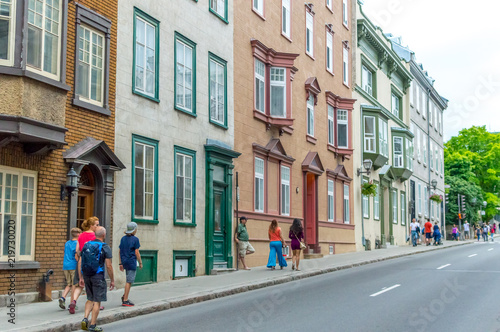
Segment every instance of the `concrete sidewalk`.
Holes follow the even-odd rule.
[[[256,267],[248,271],[242,270],[230,273],[212,276],[203,276],[163,282],[141,286],[132,287],[130,298],[135,302],[135,307],[122,307],[120,298],[123,293],[123,289],[108,291],[108,301],[103,303],[105,310],[101,311],[98,318],[98,325],[159,311],[213,299],[275,285],[331,272],[409,255],[448,248],[460,245],[471,244],[473,240],[466,241],[446,241],[440,246],[406,246],[333,255],[328,255],[320,259],[302,260],[300,264],[301,271],[292,271],[290,261],[288,268],[272,270],[265,267]],[[70,315],[67,310],[60,310],[57,301],[16,305],[15,311],[15,324],[9,323],[8,308],[0,308],[0,331],[68,331],[79,330],[84,308],[86,297],[82,296],[78,303],[79,309],[74,315]]]

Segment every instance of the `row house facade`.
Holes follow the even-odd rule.
[[[138,284],[211,273],[214,268],[231,268],[233,263],[232,236],[233,159],[240,155],[233,150],[233,10],[232,1],[160,1],[121,0],[119,4],[118,57],[117,83],[116,152],[128,168],[117,177],[116,204],[121,208],[113,210],[116,222],[113,234],[117,242],[122,237],[128,222],[133,221],[139,224],[140,251],[144,268],[138,271],[136,280]],[[124,284],[125,275],[117,275],[118,284]],[[113,253],[118,256],[118,246],[113,246]]]
[[[401,44],[401,38],[390,35],[390,39],[396,52],[407,61],[410,71],[414,78],[410,87],[410,129],[414,136],[414,171],[410,179],[410,188],[409,197],[411,218],[414,218],[422,224],[428,217],[432,223],[437,222],[443,230],[446,223],[444,217],[445,212],[444,205],[445,188],[444,177],[444,153],[443,130],[443,112],[447,108],[448,100],[439,95],[434,86],[434,81],[420,63],[416,61],[415,53]],[[428,198],[435,193],[443,197],[443,201],[438,203]]]
[[[235,124],[235,149],[243,154],[235,161],[235,170],[238,174],[239,200],[235,215],[248,217],[247,226],[252,244],[257,253],[247,257],[248,265],[256,266],[265,264],[269,251],[268,227],[275,218],[281,226],[284,238],[288,241],[288,232],[293,219],[298,218],[303,223],[307,248],[304,255],[341,253],[355,250],[353,202],[353,136],[357,134],[352,130],[354,101],[352,97],[351,62],[353,47],[351,40],[352,18],[351,0],[314,1],[303,3],[287,0],[261,0],[235,6],[235,21],[240,23],[234,29]]]
[[[354,60],[354,90],[353,95],[356,100],[355,111],[356,116],[353,126],[356,133],[354,140],[355,147],[359,147],[354,155],[354,166],[358,174],[354,178],[354,197],[356,228],[356,242],[358,250],[384,247],[388,245],[405,245],[408,234],[408,194],[410,190],[409,179],[413,172],[413,134],[410,129],[410,105],[409,90],[413,76],[407,67],[407,62],[401,59],[393,49],[390,40],[386,37],[381,29],[375,26],[364,13],[359,0],[357,4],[356,26],[353,32],[356,44]],[[377,193],[373,196],[363,196],[360,189],[363,183],[372,183],[377,185]]]
[[[62,271],[64,247],[71,228],[79,226],[84,219],[96,214],[108,231],[107,240],[111,242],[114,174],[125,167],[114,153],[116,44],[117,30],[117,0],[83,0],[78,2],[63,0],[3,0],[0,6],[0,93],[2,101],[0,109],[0,295],[6,296],[9,285],[8,273],[16,273],[16,293],[32,293],[32,300],[38,299],[37,288],[42,276],[50,269],[54,271],[51,281],[54,289],[61,289],[65,286]]]

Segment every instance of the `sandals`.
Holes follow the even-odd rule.
[[[295,270],[295,264],[292,264],[292,270]]]

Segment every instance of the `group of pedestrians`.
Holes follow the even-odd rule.
[[[70,232],[72,239],[66,242],[64,255],[63,270],[67,285],[59,301],[59,308],[66,310],[66,297],[71,290],[71,298],[68,310],[70,314],[75,314],[77,300],[85,287],[87,298],[85,305],[84,317],[81,323],[81,329],[91,331],[103,331],[96,324],[99,311],[105,309],[100,303],[107,300],[107,283],[105,277],[106,270],[110,280],[110,290],[114,289],[114,273],[112,265],[112,249],[105,243],[106,229],[99,225],[99,218],[91,217],[82,223],[82,228],[73,228]],[[139,250],[140,245],[139,240],[135,235],[137,231],[137,224],[132,222],[127,225],[125,233],[121,240],[119,248],[120,270],[126,274],[126,285],[122,299],[122,306],[131,306],[135,305],[128,298],[130,288],[134,281],[137,267],[142,268],[142,262]],[[92,314],[90,322],[88,317]]]
[[[283,255],[283,248],[285,248],[287,244],[283,237],[281,227],[279,227],[277,220],[273,219],[270,224],[268,231],[269,245],[270,249],[267,266],[270,270],[275,270],[277,263],[280,267],[280,269],[287,267],[287,262]],[[292,252],[292,270],[300,271],[299,267],[301,250],[305,246],[303,242],[304,236],[303,227],[300,219],[295,218],[291,226],[289,233],[290,244]],[[255,250],[249,242],[248,232],[246,226],[247,220],[246,216],[242,216],[235,233],[235,241],[238,245],[239,256],[244,270],[250,270],[245,261],[246,254],[247,255],[255,253]]]
[[[477,238],[479,242],[482,235],[482,237],[484,242],[488,242],[488,236],[490,236],[493,243],[494,239],[494,234],[496,233],[497,227],[495,223],[490,224],[488,221],[481,226],[479,225],[474,225]]]
[[[418,245],[420,241],[420,233],[424,236],[426,246],[430,246],[433,239],[434,239],[434,245],[442,244],[441,239],[441,231],[437,221],[433,225],[428,218],[422,229],[419,222],[414,218],[413,218],[410,224],[410,229],[412,244],[414,247]]]

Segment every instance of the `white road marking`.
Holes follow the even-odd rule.
[[[467,257],[473,257],[478,255],[476,254],[472,254]]]
[[[495,248],[491,248],[489,249],[487,250],[490,251],[491,251]]]
[[[374,297],[386,292],[395,288],[399,287],[400,285],[401,284],[397,284],[392,286],[391,287],[385,288],[383,290],[376,293],[369,295],[372,297]]]
[[[447,265],[443,265],[437,268],[438,269],[442,269],[446,267],[452,265],[450,264],[445,264]]]

